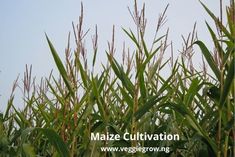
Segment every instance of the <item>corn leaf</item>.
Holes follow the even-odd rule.
[[[74,92],[71,84],[68,77],[67,73],[61,60],[60,59],[60,58],[57,53],[53,45],[49,39],[47,35],[46,34],[46,38],[48,43],[53,57],[57,67],[65,83],[65,84],[69,91],[72,96],[74,96]]]
[[[220,79],[220,72],[218,68],[218,67],[213,59],[212,55],[211,54],[207,48],[204,43],[198,40],[199,41],[197,41],[193,44],[197,44],[200,48],[209,65],[212,70],[217,78],[219,81]]]
[[[51,145],[53,145],[58,153],[61,157],[67,157],[69,156],[69,152],[67,146],[63,141],[61,137],[53,130],[51,129],[35,128],[28,128],[24,130],[23,130],[21,134],[23,140],[22,142],[26,141],[27,139],[28,134],[29,134],[35,131],[38,131],[44,134],[49,141]]]
[[[229,39],[230,40],[232,41],[235,40],[234,36],[231,36],[233,35],[229,33],[229,32],[219,19],[206,7],[206,5],[201,2],[200,2],[204,8],[214,21],[216,24],[220,29]]]
[[[149,112],[150,109],[155,105],[162,99],[165,97],[163,96],[164,97],[159,97],[159,95],[155,95],[157,96],[153,96],[145,103],[147,104],[143,104],[137,111],[134,115],[136,119],[136,121],[140,119],[142,116],[148,112]]]
[[[231,88],[234,84],[233,85],[234,79],[234,75],[235,77],[234,72],[235,60],[233,56],[233,60],[232,60],[230,65],[229,68],[228,73],[225,80],[222,94],[220,98],[220,104],[221,106],[225,104],[226,100],[227,96],[228,98],[229,92]]]

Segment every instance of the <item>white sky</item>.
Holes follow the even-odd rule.
[[[46,32],[54,44],[60,56],[63,57],[64,50],[66,46],[68,32],[72,30],[72,21],[77,23],[80,12],[80,0],[42,0],[38,1],[26,0],[1,0],[0,3],[0,64],[0,111],[4,110],[11,91],[13,82],[20,73],[21,82],[26,64],[33,64],[33,74],[38,78],[48,75],[52,68],[56,69],[45,38],[44,32]],[[195,22],[197,22],[198,38],[209,43],[210,41],[209,34],[205,25],[205,20],[212,23],[212,21],[203,9],[198,0],[137,0],[140,7],[144,1],[146,4],[146,16],[148,19],[148,30],[149,34],[154,33],[154,29],[157,21],[158,16],[169,2],[170,5],[167,12],[167,22],[163,30],[170,28],[170,35],[169,40],[173,41],[175,53],[181,48],[182,39],[180,35],[187,35],[192,29]],[[133,22],[127,8],[129,6],[131,9],[133,5],[133,0],[83,0],[84,10],[84,15],[85,29],[91,28],[91,32],[88,36],[88,39],[91,38],[95,25],[98,24],[99,42],[99,50],[98,54],[100,60],[105,55],[104,50],[107,49],[107,41],[111,39],[112,30],[112,26],[116,25],[116,33],[117,49],[121,47],[124,40],[128,40],[121,28],[133,28]],[[219,15],[219,0],[202,0],[216,15]],[[224,0],[223,3],[228,4],[230,0]]]

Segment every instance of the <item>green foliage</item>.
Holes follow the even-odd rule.
[[[150,46],[146,43],[145,36],[146,21],[144,15],[144,6],[140,13],[136,10],[132,15],[137,28],[136,34],[131,30],[123,29],[124,33],[129,37],[135,47],[134,54],[124,51],[123,64],[114,57],[114,36],[107,52],[107,66],[102,65],[101,73],[94,72],[96,59],[98,54],[97,43],[97,30],[93,44],[94,54],[92,61],[92,70],[90,71],[88,66],[84,44],[85,35],[81,29],[83,14],[82,12],[78,27],[74,31],[77,46],[71,54],[69,44],[65,53],[66,59],[64,64],[47,35],[46,39],[56,66],[59,72],[59,79],[52,75],[42,80],[39,86],[35,85],[31,80],[31,71],[27,67],[24,79],[23,93],[24,109],[18,110],[14,104],[14,93],[9,99],[5,113],[0,113],[0,156],[6,157],[17,156],[60,156],[64,157],[83,156],[107,156],[155,156],[168,157],[191,156],[199,157],[204,156],[231,157],[234,153],[234,102],[234,57],[235,45],[234,40],[235,26],[233,17],[234,9],[232,5],[227,9],[227,16],[228,28],[224,26],[206,6],[202,4],[206,11],[212,18],[221,33],[218,37],[208,23],[206,24],[217,54],[213,54],[201,40],[195,40],[193,32],[184,43],[183,55],[174,61],[172,56],[168,59],[164,59],[168,46],[168,31],[158,38],[159,28],[164,22],[165,12],[160,16],[158,26],[156,30],[156,36]],[[126,141],[122,139],[118,141],[92,141],[90,136],[91,132],[105,134],[110,133],[122,135],[126,132],[132,133],[145,132],[150,134],[159,133],[179,134],[180,141]],[[134,147],[138,146],[147,147],[170,147],[170,152],[137,152],[133,154],[126,152],[103,152],[99,149],[104,146],[112,147]],[[213,74],[208,73],[205,69],[199,70],[194,68],[191,54],[194,45],[198,45]],[[163,70],[169,70],[169,75],[162,75]],[[13,93],[17,85],[16,81],[13,86]],[[167,69],[170,63],[171,70]]]

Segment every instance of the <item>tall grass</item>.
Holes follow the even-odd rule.
[[[235,35],[234,2],[227,9],[227,28],[203,3],[202,5],[213,20],[219,32],[218,36],[207,22],[206,25],[214,45],[215,49],[211,52],[204,43],[196,38],[195,26],[189,37],[183,37],[184,43],[181,55],[174,61],[171,49],[172,44],[168,40],[168,30],[161,36],[159,31],[166,20],[166,8],[160,16],[155,32],[155,36],[151,44],[145,42],[146,23],[145,12],[145,6],[139,11],[135,1],[134,10],[130,12],[136,26],[135,31],[122,28],[124,32],[134,44],[136,48],[133,54],[124,47],[122,63],[115,59],[115,28],[113,28],[113,37],[106,52],[108,63],[102,65],[101,73],[95,73],[96,57],[98,53],[98,36],[97,29],[92,41],[93,47],[92,67],[88,66],[86,48],[84,43],[87,32],[83,32],[83,6],[81,6],[81,14],[78,25],[73,24],[73,32],[75,39],[76,47],[72,52],[70,45],[70,33],[68,37],[68,43],[65,53],[65,62],[62,61],[48,36],[46,38],[53,58],[60,74],[58,79],[51,74],[48,78],[42,79],[40,85],[36,84],[31,75],[32,67],[26,67],[25,76],[23,82],[23,98],[25,106],[22,110],[18,110],[14,101],[14,91],[17,87],[17,80],[13,86],[12,93],[9,99],[6,110],[0,117],[0,156],[92,156],[178,156],[230,157],[234,155],[235,149],[233,142],[235,137],[234,122],[234,65]],[[122,135],[126,132],[134,133],[141,132],[146,132],[150,134],[167,132],[180,135],[180,141],[91,141],[90,136],[91,132],[110,133]],[[170,146],[170,152],[151,152],[130,154],[126,152],[101,152],[101,146],[129,147],[134,146]],[[195,46],[199,46],[200,50],[204,57],[202,69],[196,69],[192,60]],[[169,75],[163,77],[162,72],[167,69],[167,65],[171,67]],[[165,56],[167,52],[171,52],[171,57],[165,60]],[[207,64],[212,71],[212,74],[207,72]]]

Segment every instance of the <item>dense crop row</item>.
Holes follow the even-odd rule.
[[[137,28],[136,34],[131,30],[122,29],[136,47],[134,54],[124,49],[122,63],[115,59],[114,34],[106,53],[108,61],[106,65],[102,64],[102,69],[100,73],[94,73],[96,63],[98,34],[94,34],[92,67],[89,69],[84,41],[86,34],[82,30],[83,15],[82,11],[78,26],[73,25],[76,47],[72,52],[70,46],[70,35],[65,55],[65,63],[62,62],[49,38],[46,36],[54,60],[60,74],[58,79],[51,75],[47,78],[42,80],[40,85],[35,85],[31,75],[31,67],[26,69],[23,85],[23,98],[25,105],[22,110],[18,110],[14,101],[14,91],[17,86],[17,81],[13,87],[13,92],[8,102],[6,111],[0,115],[0,156],[103,156],[157,156],[161,157],[168,156],[222,157],[230,157],[234,155],[235,148],[233,144],[235,136],[234,123],[234,68],[235,34],[234,5],[231,1],[231,5],[227,9],[227,22],[226,27],[207,7],[202,4],[206,11],[214,21],[218,30],[218,35],[207,23],[208,33],[213,41],[215,49],[211,52],[204,43],[196,38],[195,30],[186,38],[182,52],[178,59],[173,60],[173,55],[168,59],[163,58],[169,50],[171,45],[168,41],[168,30],[163,36],[159,36],[159,29],[165,21],[165,11],[159,18],[155,38],[151,44],[145,44],[145,34],[146,22],[144,10],[138,11],[136,4],[132,16]],[[152,140],[140,141],[115,140],[91,141],[91,133],[115,134],[122,135],[127,132],[134,134],[138,132],[153,134],[158,134],[162,133],[177,134],[181,137],[179,141],[157,141]],[[170,152],[151,152],[131,154],[126,152],[101,152],[101,146],[133,147],[138,146],[164,146],[170,148]],[[197,45],[204,56],[203,69],[194,68],[192,56]],[[168,65],[171,69],[168,75],[161,75]],[[211,73],[206,69],[208,64]]]

